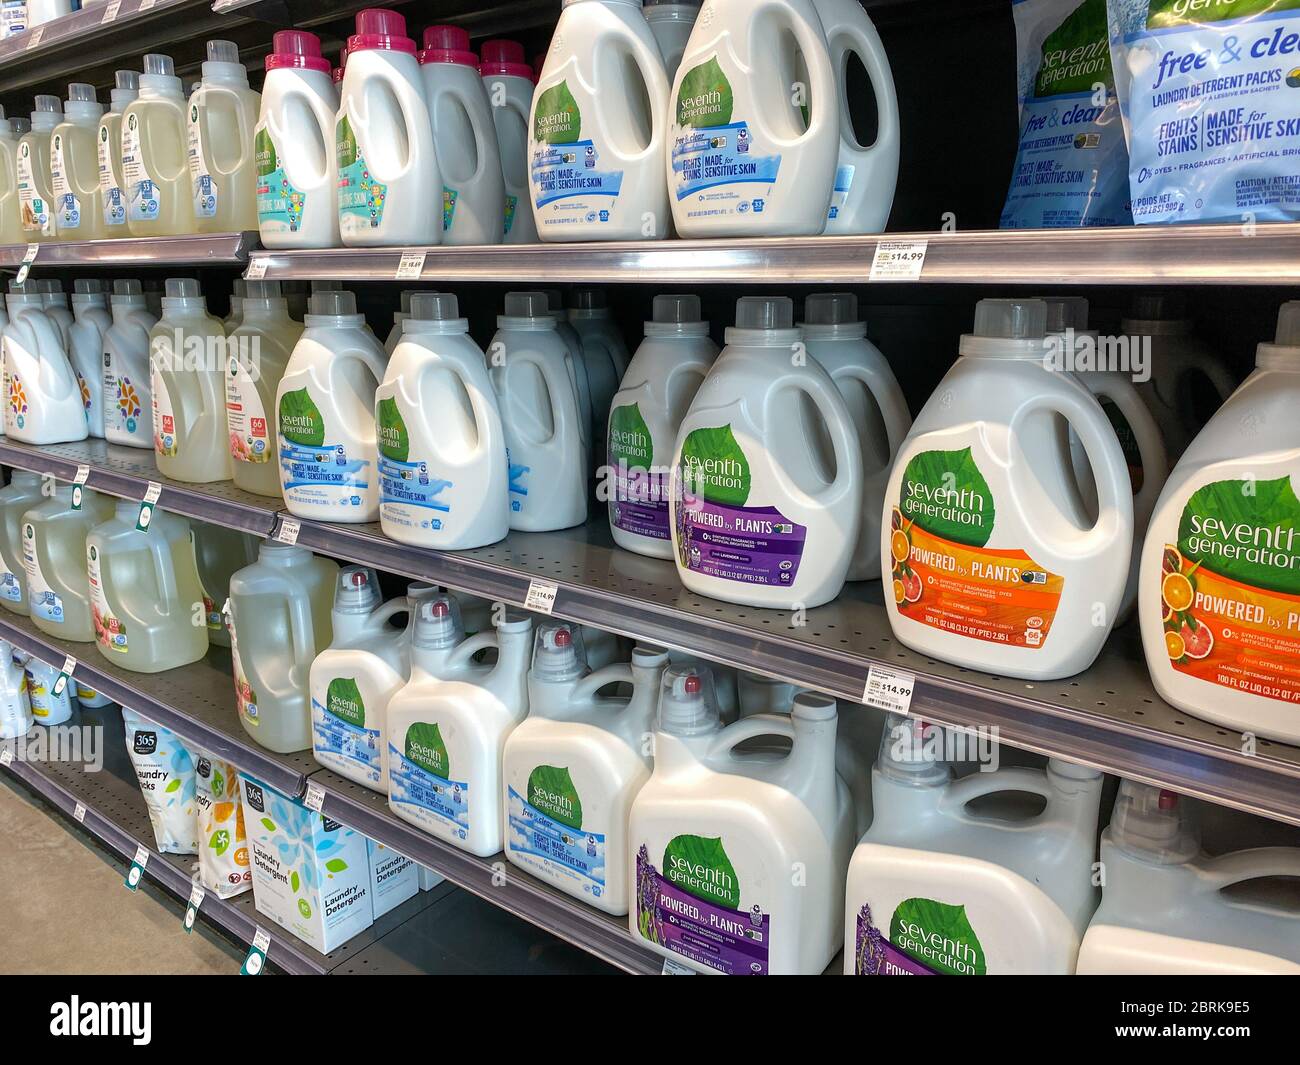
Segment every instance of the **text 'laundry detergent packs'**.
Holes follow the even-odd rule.
[[[258,229],[257,200],[257,165],[254,133],[260,110],[260,94],[250,88],[246,68],[239,61],[239,48],[233,41],[213,40],[206,42],[206,58],[201,68],[201,78],[187,105],[187,158],[192,190],[193,215],[198,233],[251,231]]]
[[[789,717],[761,714],[722,728],[712,701],[707,669],[687,665],[667,670],[660,695],[653,772],[633,802],[629,823],[630,930],[639,943],[698,972],[737,975],[813,975],[822,973],[840,948],[845,873],[854,833],[850,794],[835,769],[836,704],[830,696],[800,692]],[[748,754],[736,748],[764,742],[776,749],[771,757]]]
[[[1281,306],[1275,340],[1258,346],[1255,370],[1205,426],[1172,470],[1152,517],[1141,559],[1139,606],[1143,643],[1153,683],[1161,696],[1173,705],[1226,727],[1293,743],[1300,742],[1300,685],[1295,672],[1300,656],[1300,532],[1300,504],[1295,491],[1300,445],[1294,407],[1300,395],[1300,300]]]
[[[664,168],[668,133],[668,83],[660,53],[641,9],[641,0],[565,0],[533,97],[528,145],[531,204],[538,233],[543,241],[660,239],[668,232],[669,208]]]
[[[1046,303],[1038,300],[982,300],[976,308],[974,333],[962,337],[959,357],[918,416],[895,461],[886,494],[881,550],[886,606],[894,633],[906,646],[954,663],[1017,677],[1046,679],[1073,675],[1093,662],[1115,621],[1128,575],[1133,535],[1133,501],[1127,465],[1113,427],[1095,397],[1071,375],[1050,369]],[[1085,514],[1071,461],[1067,427],[1079,436],[1098,489],[1096,517]]]
[[[78,485],[60,484],[51,493],[43,490],[41,502],[24,513],[21,526],[23,561],[25,565],[29,612],[34,624],[42,631],[57,638],[79,642],[90,642],[95,639],[91,599],[85,563],[86,541],[90,529],[112,517],[114,506],[112,499]]]
[[[1020,139],[1000,225],[1007,229],[1127,225],[1133,221],[1129,203],[1128,155],[1112,69],[1107,20],[1107,0],[1016,0],[1013,6],[1018,54],[1017,80],[1020,115]]]
[[[156,848],[162,853],[197,854],[199,849],[194,766],[190,753],[170,730],[145,719],[124,706],[122,712],[127,749],[139,783],[153,830]]]
[[[242,789],[237,770],[229,763],[197,749],[191,752],[194,764],[200,882],[204,888],[222,898],[229,898],[252,889],[251,863],[242,807]]]
[[[41,474],[15,469],[11,471],[9,484],[0,489],[0,605],[18,615],[25,616],[29,613],[26,576],[23,553],[22,520],[24,514],[45,498],[42,488],[44,482]]]
[[[119,238],[127,235],[127,210],[129,190],[123,170],[122,143],[122,118],[127,106],[139,97],[139,72],[119,69],[115,74],[115,82],[111,92],[109,109],[102,115],[96,134],[96,143],[100,199],[105,237]]]
[[[1293,0],[1262,3],[1257,0],[1106,0],[1115,76],[1129,144],[1132,209],[1135,223],[1293,221],[1300,217],[1300,95],[1294,91],[1300,84],[1300,4]]]
[[[873,823],[855,850],[848,871],[844,921],[844,972],[851,975],[922,975],[1071,974],[1074,970],[1080,941],[1097,904],[1094,864],[1102,775],[1096,770],[1052,758],[1045,771],[1020,767],[982,768],[958,780],[952,779],[944,730],[914,717],[889,716],[872,776]],[[1025,814],[1024,794],[1039,796],[1044,804],[1040,812]]]
[[[525,60],[523,46],[517,41],[497,39],[482,42],[478,70],[487,91],[497,138],[498,154],[504,180],[504,242],[511,244],[537,243],[536,225],[530,205],[528,140],[535,75]]]
[[[628,819],[631,803],[649,776],[653,752],[651,737],[660,681],[668,661],[667,652],[653,648],[636,648],[631,663],[619,662],[589,673],[581,636],[567,623],[548,623],[538,630],[528,682],[528,717],[508,736],[503,755],[503,801],[506,807],[506,856],[511,862],[598,909],[618,916],[628,912],[630,885]],[[631,696],[601,695],[602,689],[618,684],[631,685]]]
[[[159,320],[149,311],[140,281],[115,279],[110,300],[111,323],[103,335],[103,357],[104,437],[111,443],[153,449],[152,400],[149,351],[151,332]]]
[[[0,339],[3,355],[3,387],[5,436],[20,442],[37,445],[85,440],[89,431],[82,391],[68,356],[66,335],[47,305],[35,281],[10,281],[7,302],[9,320]]]
[[[1101,858],[1105,874],[1101,903],[1078,950],[1078,974],[1141,975],[1300,975],[1300,914],[1277,892],[1270,899],[1267,889],[1300,878],[1300,847],[1260,847],[1210,857],[1202,851],[1192,801],[1165,790],[1124,779],[1108,826],[1101,838]]]
[[[526,614],[504,610],[489,630],[464,639],[456,619],[456,603],[445,596],[420,602],[412,635],[410,681],[393,696],[388,707],[389,806],[395,814],[432,835],[479,856],[498,854],[504,846],[503,828],[506,818],[502,781],[503,750],[509,736],[530,711],[527,678],[533,643],[532,619]],[[481,652],[495,647],[496,663],[489,667],[474,660]]]

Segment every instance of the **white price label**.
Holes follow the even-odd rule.
[[[915,281],[921,277],[928,246],[928,240],[904,241],[886,241],[877,242],[869,277],[869,281]]]
[[[187,934],[191,933],[196,922],[199,908],[205,896],[205,889],[200,884],[193,884],[187,908],[183,918],[183,928]]]
[[[0,765],[7,767],[13,762],[13,753],[12,749],[8,747],[0,748]]]
[[[78,485],[86,485],[90,472],[90,466],[87,464],[79,464],[74,476],[73,484]]]
[[[137,9],[137,13],[147,11],[153,8],[158,0],[141,0]]]
[[[32,265],[35,261],[39,253],[40,247],[39,241],[28,244],[22,260],[16,278],[16,283],[21,284],[26,281]]]
[[[84,823],[84,821],[87,811],[86,807],[81,802],[77,802],[74,807],[73,816],[78,823]]]
[[[245,280],[259,280],[264,278],[267,270],[267,260],[264,258],[254,258],[249,261],[245,274]]]
[[[915,676],[911,673],[882,666],[871,665],[861,701],[865,705],[882,710],[906,715],[909,711],[915,684]]]
[[[426,252],[407,252],[402,254],[395,274],[395,280],[409,280],[421,278],[424,269],[426,258]]]
[[[135,864],[143,868],[147,865],[149,858],[149,852],[142,846],[138,846],[133,860]]]
[[[26,45],[26,49],[30,50],[37,47],[41,42],[43,35],[44,25],[40,25],[29,31],[29,36]]]
[[[325,796],[325,792],[321,785],[312,781],[308,781],[304,801],[304,805],[315,812],[320,813],[322,809]]]
[[[162,486],[159,482],[150,481],[142,498],[142,502],[152,505],[157,503],[160,497]]]
[[[61,670],[52,687],[52,692],[56,697],[62,695],[68,685],[77,665],[77,659],[70,655],[65,657]]]
[[[536,580],[531,580],[524,603],[525,609],[548,615],[552,614],[558,592],[558,586],[553,583]]]
[[[295,519],[284,518],[281,522],[275,536],[275,540],[281,543],[292,545],[296,544],[301,530],[301,522]]]
[[[264,969],[266,956],[270,945],[270,936],[263,928],[258,927],[246,958],[240,972],[241,975],[260,975]]]
[[[104,12],[100,24],[102,25],[115,20],[121,7],[122,0],[111,0],[105,6]]]
[[[694,970],[670,958],[665,958],[662,969],[661,975],[698,975]]]

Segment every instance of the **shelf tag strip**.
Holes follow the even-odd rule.
[[[205,891],[203,887],[196,883],[192,887],[187,907],[183,919],[183,929],[187,934],[191,933],[197,918],[198,911],[205,896]]]
[[[22,284],[26,281],[32,265],[35,261],[39,253],[40,247],[39,241],[28,244],[22,260],[15,280],[17,284]]]
[[[270,935],[259,926],[256,930],[254,938],[240,971],[240,975],[259,975],[264,971],[266,957],[270,947]]]
[[[144,871],[149,859],[149,852],[142,846],[138,846],[134,858],[124,881],[125,886],[132,891],[136,891],[143,877]]]
[[[552,614],[558,592],[558,586],[553,583],[534,579],[530,582],[524,603],[524,608],[535,612],[542,613],[548,616]]]
[[[872,664],[870,667],[861,702],[865,705],[889,712],[899,713],[905,715],[909,713],[915,684],[915,675],[909,672]]]

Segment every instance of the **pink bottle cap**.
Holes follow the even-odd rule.
[[[406,19],[398,12],[382,8],[370,8],[357,13],[355,24],[356,33],[348,38],[347,47],[349,53],[367,50],[392,50],[415,54],[417,50],[414,40],[406,35]]]
[[[273,36],[273,50],[265,59],[265,70],[283,68],[297,68],[328,72],[330,68],[329,62],[322,56],[320,39],[315,34],[298,30],[285,30],[276,32]]]
[[[517,76],[535,83],[536,79],[533,69],[525,60],[525,51],[523,45],[516,41],[505,39],[495,39],[484,42],[481,48],[481,57],[479,69],[482,76]]]
[[[343,81],[348,55],[348,49],[345,47],[340,50],[338,62],[338,66],[334,67],[331,73],[332,79],[336,85]]]
[[[453,63],[477,67],[478,59],[470,47],[470,38],[468,33],[461,28],[445,25],[437,25],[426,28],[423,34],[424,49],[419,53],[419,63]]]

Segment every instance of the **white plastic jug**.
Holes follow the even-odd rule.
[[[343,291],[324,291],[312,296],[303,334],[295,347],[276,394],[281,484],[287,509],[296,516],[328,521],[367,522],[379,519],[379,494],[375,424],[375,392],[386,371],[386,355],[357,310],[354,295]]]
[[[665,675],[654,742],[654,772],[633,803],[629,821],[630,931],[642,945],[698,972],[753,975],[814,975],[822,973],[840,947],[845,870],[854,835],[850,793],[835,770],[836,704],[833,698],[809,692],[797,695],[790,717],[758,715],[722,729],[710,697],[706,669],[676,666]],[[757,758],[737,752],[738,746],[770,738],[790,744],[786,756]]]
[[[411,680],[392,697],[388,709],[389,806],[396,815],[438,838],[479,856],[497,855],[504,845],[505,809],[502,798],[502,759],[505,742],[529,711],[527,679],[532,643],[532,620],[527,614],[504,610],[494,626],[464,641],[451,620],[454,608],[450,600],[437,598],[421,603],[412,640]],[[487,671],[473,661],[475,654],[496,647],[496,663]]]
[[[327,248],[340,246],[337,200],[337,157],[334,143],[335,117],[338,111],[338,93],[330,75],[329,62],[322,57],[320,38],[302,30],[281,30],[274,35],[271,53],[266,57],[260,116],[255,133],[257,210],[261,241],[267,248]]]
[[[666,171],[676,231],[684,238],[741,235],[806,235],[822,233],[827,223],[841,142],[840,89],[815,0],[776,0],[756,8],[751,0],[710,0],[695,23],[672,86]]]
[[[880,578],[880,522],[885,489],[896,455],[912,424],[907,402],[887,359],[866,336],[866,323],[858,319],[857,299],[852,293],[822,293],[809,296],[805,302],[805,319],[799,327],[808,352],[831,376],[848,406],[858,437],[863,459],[860,530],[846,580],[876,580]],[[823,448],[830,453],[830,440],[820,433]]]
[[[85,559],[96,645],[105,658],[133,672],[155,673],[200,660],[208,650],[207,624],[196,624],[196,608],[203,604],[204,596],[196,565],[188,520],[154,508],[144,530],[137,526],[145,521],[138,501],[118,500],[114,516],[93,528],[87,536]]]
[[[191,529],[196,566],[203,593],[203,601],[208,639],[211,645],[230,647],[230,636],[222,612],[229,593],[230,579],[236,571],[256,562],[258,553],[258,540],[253,535],[225,527],[203,522],[194,522]]]
[[[30,130],[22,136],[18,145],[16,170],[25,239],[30,242],[58,239],[57,213],[50,181],[50,154],[52,131],[62,120],[61,102],[57,96],[39,94],[35,99],[35,109],[31,114]]]
[[[104,334],[103,361],[104,433],[109,443],[152,449],[154,445],[152,426],[152,398],[149,361],[150,335],[158,320],[149,310],[139,280],[114,280],[110,303],[112,322]]]
[[[387,356],[391,357],[402,337],[403,333],[402,323],[409,316],[411,300],[416,290],[403,290],[400,294],[400,309],[394,313],[392,327],[385,340],[384,347]]]
[[[0,340],[3,362],[3,375],[5,435],[11,439],[38,445],[84,440],[89,433],[82,394],[67,354],[63,333],[48,313],[42,296],[36,292],[34,282],[19,283],[11,281],[7,301],[9,321]]]
[[[105,236],[116,238],[127,236],[127,213],[129,198],[129,190],[123,170],[122,143],[122,117],[127,106],[139,96],[139,73],[131,70],[115,71],[115,83],[112,90],[109,110],[102,116],[96,132],[96,142],[100,201]]]
[[[611,401],[630,362],[630,356],[622,333],[610,315],[603,291],[595,289],[578,289],[574,294],[574,306],[567,311],[568,321],[580,338],[589,388],[593,419],[591,439],[595,446],[595,459],[598,464],[604,463],[604,443],[608,427],[606,422]]]
[[[1098,812],[1103,780],[1099,771],[1052,758],[1045,772],[1016,766],[975,772],[955,782],[943,757],[942,730],[917,718],[890,715],[873,775],[873,823],[854,852],[848,873],[844,920],[844,973],[868,975],[950,974],[955,975],[1011,974],[1056,975],[1072,974],[1081,939],[1098,901],[1093,883]],[[1037,795],[1045,802],[1041,812],[1025,815],[1022,794]]]
[[[21,541],[28,597],[29,614],[35,626],[53,637],[78,642],[92,642],[95,638],[85,560],[86,538],[89,530],[112,516],[114,504],[111,499],[79,486],[61,484],[23,514],[21,528]]]
[[[63,724],[72,717],[72,685],[65,682],[61,687],[58,682],[60,673],[59,667],[24,654],[23,661],[26,677],[29,702],[34,725],[53,726]]]
[[[405,18],[392,10],[373,8],[357,13],[355,34],[348,38],[348,58],[342,83],[336,129],[339,225],[344,246],[428,245],[440,242],[443,217],[435,190],[442,188],[442,177],[434,147],[432,125],[413,40],[406,36]]]
[[[242,726],[255,741],[278,754],[312,749],[312,723],[308,677],[312,663],[332,640],[331,604],[339,566],[300,547],[271,542],[261,543],[257,562],[230,577],[229,615],[237,710]]]
[[[490,374],[505,432],[509,470],[510,529],[526,531],[546,531],[567,528],[584,522],[587,512],[586,475],[574,359],[556,329],[544,292],[511,292],[505,296],[504,312],[497,320],[498,330],[488,349]]]
[[[233,41],[211,40],[206,43],[206,60],[201,67],[202,78],[189,100],[187,114],[187,158],[196,231],[206,233],[252,231],[258,229],[257,193],[259,178],[254,136],[261,104],[260,94],[250,88],[246,68],[239,61],[239,49]]]
[[[195,231],[191,180],[188,163],[187,106],[171,57],[159,54],[146,54],[137,98],[126,106],[121,125],[122,172],[126,183],[128,230],[133,237],[187,234]]]
[[[432,125],[434,146],[443,180],[442,243],[453,245],[500,244],[504,237],[504,182],[491,104],[478,70],[478,58],[470,49],[470,34],[460,27],[437,25],[424,29],[422,50],[419,54],[420,70]]]
[[[17,469],[12,469],[9,484],[0,490],[0,605],[19,616],[26,616],[29,612],[21,527],[23,515],[45,498],[42,488],[44,481],[40,474]],[[0,653],[0,665],[5,656]]]
[[[1115,621],[1127,577],[1133,526],[1132,496],[1127,467],[1114,430],[1094,396],[1071,375],[1052,371],[1047,365],[1046,304],[1038,300],[982,300],[976,308],[974,332],[961,338],[960,357],[923,408],[897,455],[889,480],[882,519],[881,552],[888,614],[896,638],[913,649],[959,665],[1029,680],[1072,676],[1093,662]],[[1062,420],[1079,436],[1096,480],[1099,503],[1095,522],[1083,517]]]
[[[26,734],[32,727],[33,719],[27,687],[25,670],[15,659],[15,650],[9,642],[0,640],[0,739],[15,739]]]
[[[700,0],[688,0],[684,3],[673,0],[647,0],[644,6],[644,15],[658,46],[670,84],[674,78],[700,9]]]
[[[528,134],[535,77],[532,67],[526,62],[523,46],[517,41],[497,39],[484,42],[480,49],[479,71],[487,91],[495,129],[505,191],[503,228],[505,243],[514,244],[536,243],[538,238],[530,202],[528,164]]]
[[[629,364],[609,408],[607,450],[611,488],[608,511],[612,537],[620,547],[653,557],[672,558],[669,498],[670,468],[678,430],[697,391],[718,356],[718,349],[709,336],[709,322],[701,320],[698,295],[663,295],[654,297],[651,320],[645,323],[643,340]]]
[[[1106,874],[1101,903],[1079,947],[1078,974],[1145,975],[1300,975],[1300,912],[1259,895],[1243,897],[1238,890],[1244,885],[1263,886],[1274,878],[1300,878],[1300,847],[1274,847],[1242,850],[1212,858],[1203,853],[1189,802],[1172,792],[1124,779],[1108,827],[1101,836],[1101,858]]]
[[[642,13],[640,0],[565,0],[534,94],[528,136],[530,199],[537,231],[543,241],[625,240],[660,239],[666,235],[669,217],[668,192],[664,169],[670,115],[667,107],[669,86],[657,44]]]
[[[19,194],[17,168],[18,139],[9,120],[0,118],[0,244],[20,244],[27,239],[23,225],[22,207]]]
[[[506,856],[511,862],[594,907],[614,915],[627,914],[630,890],[628,816],[633,800],[649,776],[652,758],[651,735],[660,682],[669,660],[666,651],[638,647],[631,663],[617,663],[589,673],[580,635],[568,623],[547,623],[538,629],[528,683],[528,717],[508,736],[503,755],[503,800],[506,806]],[[600,690],[614,684],[631,684],[631,697],[601,696]]]
[[[861,524],[862,454],[850,411],[830,375],[813,360],[796,361],[791,355],[800,340],[790,299],[782,297],[745,297],[738,300],[736,326],[726,329],[726,347],[699,388],[681,425],[675,446],[670,494],[674,555],[681,581],[691,591],[732,602],[769,607],[818,606],[840,594]],[[830,442],[833,465],[828,462],[818,434],[819,421]]]
[[[107,235],[103,221],[104,210],[100,187],[97,137],[103,106],[97,102],[94,86],[86,83],[73,83],[68,86],[69,95],[64,105],[63,120],[52,132],[50,154],[50,181],[59,240],[99,240]]]
[[[483,353],[468,335],[468,321],[460,316],[456,296],[424,292],[413,295],[403,334],[376,394],[375,418],[381,492],[380,521],[385,534],[398,541],[444,550],[480,547],[504,539],[510,528],[509,473],[505,432]]]
[[[105,335],[112,324],[103,282],[92,279],[76,279],[71,300],[71,308],[74,320],[69,330],[69,356],[82,398],[89,436],[99,438],[105,437],[105,400],[104,389]]]
[[[557,332],[566,345],[570,358],[570,371],[577,393],[581,418],[580,431],[583,453],[583,468],[590,468],[594,451],[593,428],[598,420],[592,401],[590,377],[587,367],[587,358],[582,338],[568,318],[562,293],[559,289],[544,289],[549,312],[555,319]]]

